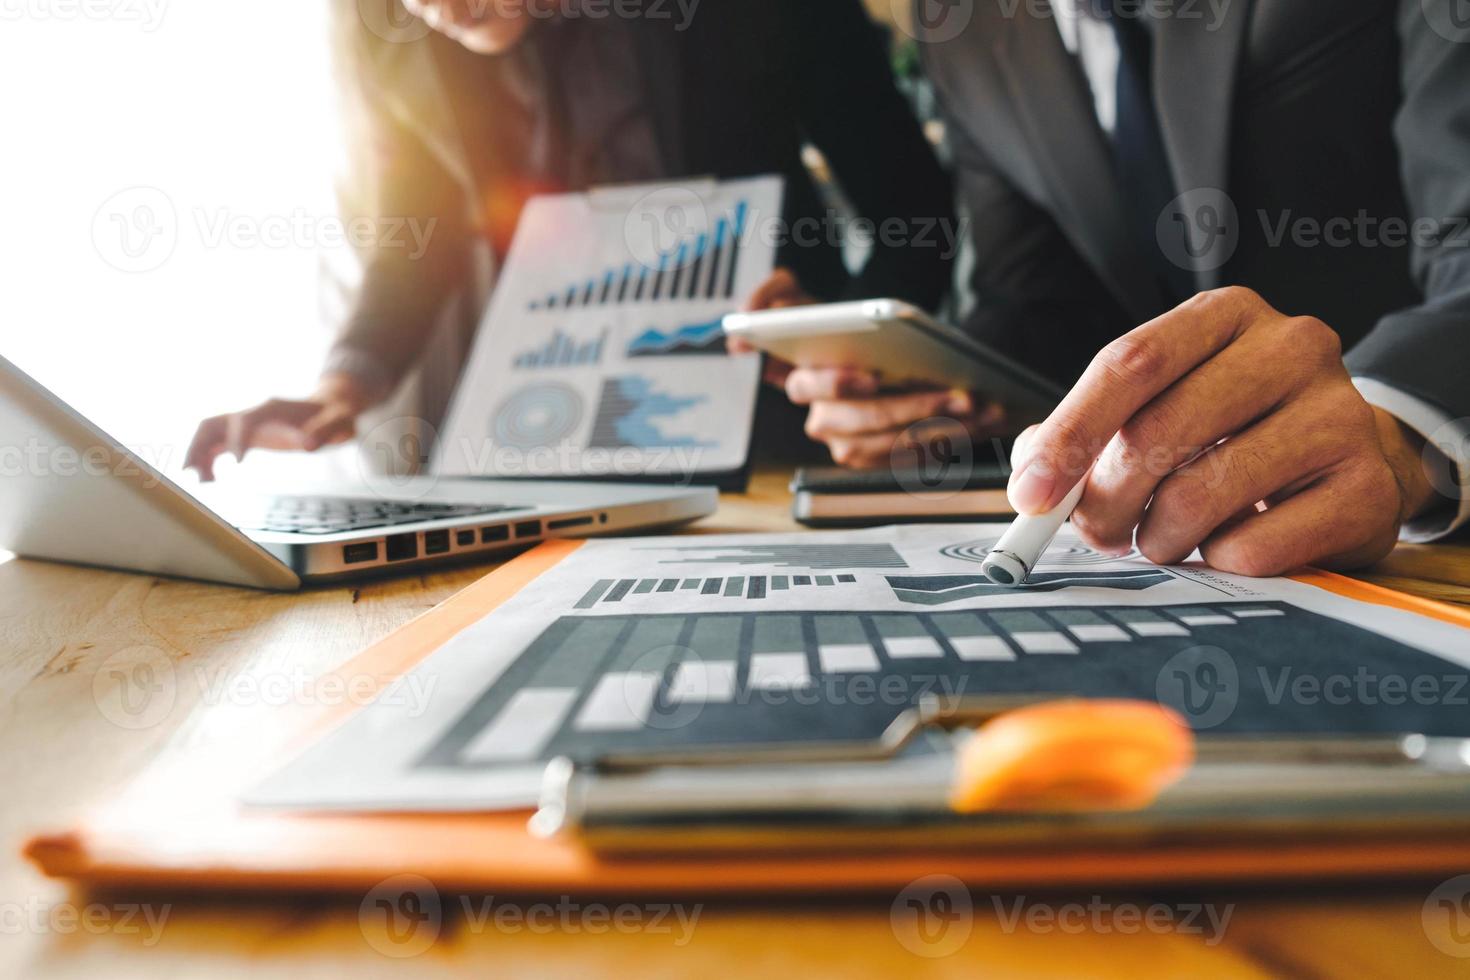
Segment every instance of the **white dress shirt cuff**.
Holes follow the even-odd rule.
[[[1470,419],[1453,420],[1437,407],[1378,380],[1360,377],[1353,379],[1357,389],[1368,403],[1387,412],[1427,440],[1426,464],[1430,469],[1429,476],[1437,491],[1445,498],[1442,506],[1434,508],[1424,517],[1409,523],[1402,529],[1401,539],[1408,542],[1423,543],[1444,537],[1470,521],[1470,494],[1464,491],[1470,487]]]

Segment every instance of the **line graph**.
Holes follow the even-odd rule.
[[[722,319],[716,319],[708,322],[689,324],[667,330],[654,326],[649,327],[630,341],[626,352],[628,357],[642,357],[699,354],[721,354],[725,352]]]
[[[1140,569],[1126,571],[1092,572],[1038,573],[1032,575],[1023,586],[999,586],[983,576],[942,576],[888,577],[887,581],[898,599],[904,602],[928,606],[939,606],[975,598],[1028,592],[1052,592],[1075,588],[1090,588],[1126,591],[1141,591],[1172,581],[1174,577],[1170,572],[1153,569]]]

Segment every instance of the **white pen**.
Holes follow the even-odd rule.
[[[1088,483],[1086,474],[1055,508],[1043,514],[1031,516],[1021,515],[1009,527],[982,564],[981,572],[992,582],[1004,586],[1017,586],[1025,583],[1035,566],[1077,507]]]

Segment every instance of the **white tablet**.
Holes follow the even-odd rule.
[[[1022,416],[1045,417],[1058,403],[1066,392],[1049,380],[953,328],[940,323],[916,307],[896,300],[885,299],[797,307],[725,316],[723,323],[727,336],[741,338],[757,348],[799,367],[852,367],[876,372],[886,386],[917,384],[963,389],[1001,402]]]

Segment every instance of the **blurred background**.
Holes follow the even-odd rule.
[[[326,3],[277,0],[248,5],[164,0],[118,0],[91,5],[18,0],[0,14],[0,83],[8,94],[1,110],[6,143],[0,185],[3,354],[163,468],[175,471],[199,417],[258,401],[268,389],[308,390],[331,334],[322,269],[351,258],[335,213],[331,184],[339,153],[326,33]]]
[[[243,5],[197,0],[8,0],[0,9],[0,121],[7,149],[0,157],[0,269],[0,352],[168,473],[178,472],[190,434],[201,417],[247,406],[273,394],[305,393],[311,388],[340,310],[342,287],[352,276],[351,249],[336,213],[331,184],[343,158],[327,39],[327,3],[359,0],[269,0]],[[866,0],[875,18],[888,24],[908,0]],[[900,49],[895,62],[903,75],[908,60]]]

